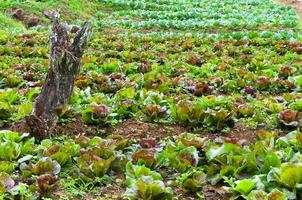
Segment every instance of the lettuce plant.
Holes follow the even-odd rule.
[[[19,158],[28,154],[29,154],[33,153],[34,143],[34,138],[28,138],[28,134],[26,134],[20,135],[19,133],[11,131],[5,130],[1,131],[0,132],[0,160],[11,161],[17,160]]]
[[[300,112],[302,112],[302,100],[300,100],[302,99],[298,100],[290,104],[289,107],[290,109]]]
[[[221,180],[226,175],[235,177],[239,177],[243,173],[248,172],[254,174],[257,170],[257,161],[255,156],[253,152],[248,149],[243,149],[238,145],[230,143],[225,143],[220,146],[209,145],[206,152],[206,158],[210,164],[205,168],[208,174],[210,180],[212,184],[215,184]]]
[[[282,192],[277,189],[273,189],[270,193],[267,194],[265,191],[261,190],[252,190],[247,197],[247,200],[254,200],[258,199],[269,200],[284,200],[288,199],[288,195]]]
[[[298,131],[292,131],[290,132],[286,135],[277,139],[276,141],[276,145],[280,147],[285,148],[291,147],[296,150],[299,151],[301,151],[302,149],[302,132],[297,130]]]
[[[162,106],[154,104],[148,104],[150,105],[146,105],[142,110],[148,117],[150,120],[154,120],[158,118],[165,118],[167,115],[167,108],[164,106]]]
[[[12,190],[13,186],[14,188],[15,182],[11,177],[11,176],[4,172],[0,172],[0,192],[3,193],[9,192],[11,188]]]
[[[42,157],[36,164],[32,164],[31,162],[28,164],[22,163],[20,166],[21,171],[24,176],[37,175],[49,174],[52,175],[57,175],[60,173],[61,169],[61,167],[58,162],[48,157]]]
[[[302,166],[301,164],[283,163],[280,169],[275,172],[276,174],[277,181],[284,186],[293,190],[300,189],[300,185],[302,184]]]
[[[138,163],[146,165],[146,166],[151,168],[156,162],[155,156],[153,151],[151,150],[147,150],[143,149],[133,153],[132,156],[132,160],[134,163]]]
[[[177,182],[179,183],[181,187],[187,190],[195,192],[201,189],[207,182],[207,176],[203,171],[196,169],[192,169],[187,172],[182,174],[178,179],[177,177]]]
[[[204,137],[204,138],[199,137],[197,134],[185,133],[183,133],[175,139],[179,143],[183,144],[185,146],[190,147],[188,146],[193,146],[198,149],[201,149],[207,145],[208,139]]]
[[[125,117],[123,118],[132,117],[138,110],[138,106],[135,101],[127,99],[126,99],[119,101],[117,106],[115,110],[115,111],[119,116],[120,117]]]
[[[297,127],[301,123],[302,117],[300,117],[300,115],[298,111],[296,111],[289,109],[285,109],[287,110],[280,111],[278,115],[279,122],[282,124],[286,126],[293,127]]]
[[[77,160],[77,164],[81,173],[88,178],[101,177],[105,175],[111,166],[112,162],[114,161],[115,155],[113,151],[112,150],[100,147],[93,147],[95,148],[86,149],[82,150],[81,154]]]
[[[171,110],[171,114],[173,118],[181,123],[186,124],[191,124],[191,125],[200,123],[201,121],[202,123],[203,116],[205,111],[203,105],[199,102],[195,101],[183,100],[182,100],[177,103],[178,104],[173,104]]]
[[[234,126],[234,122],[232,113],[227,111],[228,110],[223,109],[217,110],[219,111],[208,109],[205,113],[204,123],[204,127],[211,131],[221,130],[226,127],[232,127]]]
[[[13,173],[14,167],[14,162],[6,161],[0,161],[0,172],[4,172],[10,174],[12,171]]]
[[[110,113],[110,109],[108,106],[104,105],[93,105],[95,106],[90,106],[86,108],[86,109],[82,111],[82,118],[84,122],[84,123],[89,124],[102,124],[106,122],[107,118]]]
[[[126,183],[127,189],[125,193],[125,195],[131,199],[142,199],[147,200],[164,199],[168,199],[166,200],[172,199],[172,193],[171,189],[166,187],[164,183],[160,174],[156,172],[152,171],[148,168],[144,166],[133,165],[131,162],[128,162],[126,166]]]
[[[80,146],[71,141],[68,142],[63,143],[65,144],[55,144],[48,147],[44,149],[43,155],[47,157],[49,157],[56,161],[62,166],[68,162],[72,160],[70,159],[80,153]],[[43,141],[42,142],[43,144]]]
[[[167,144],[167,145],[163,151],[157,154],[157,166],[166,166],[174,170],[176,170],[180,172],[185,172],[192,167],[197,166],[199,159],[199,157],[197,149],[193,146],[189,146],[187,147],[183,145],[180,145],[176,146],[172,144]]]
[[[169,104],[163,93],[158,92],[148,91],[142,90],[139,95],[139,101],[141,101],[141,111],[145,116],[146,120],[153,121],[163,121],[163,122],[169,117],[170,111],[168,106]]]
[[[235,196],[237,197],[240,196],[246,199],[249,194],[256,186],[257,182],[255,180],[249,179],[242,179],[244,180],[239,180],[235,181],[233,187],[229,188],[236,193],[232,195]],[[235,197],[234,199],[236,199]]]
[[[47,174],[43,174],[37,177],[37,184],[39,188],[41,194],[46,194],[52,192],[57,186],[59,182],[58,183],[59,177],[56,175]]]
[[[89,146],[90,144],[91,139],[88,137],[82,135],[77,137],[76,136],[75,143],[78,144],[81,148],[85,148]]]

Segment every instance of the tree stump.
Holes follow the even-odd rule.
[[[40,93],[35,100],[34,108],[32,114],[25,119],[26,126],[31,135],[40,140],[47,137],[56,123],[61,112],[67,105],[72,92],[75,80],[80,70],[81,59],[85,49],[92,35],[92,28],[89,22],[86,22],[82,29],[77,32],[71,44],[68,39],[69,27],[65,23],[59,22],[58,16],[56,16],[52,28],[52,32],[50,36],[51,47],[49,67],[47,76]]]

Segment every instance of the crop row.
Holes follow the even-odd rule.
[[[261,27],[270,28],[278,26],[286,28],[287,27],[295,27],[298,23],[294,21],[290,20],[280,20],[276,23],[272,22],[264,23],[262,17],[257,18],[253,17],[251,18],[247,18],[243,20],[241,19],[231,19],[233,18],[215,20],[215,19],[202,20],[194,19],[182,20],[162,19],[156,20],[158,19],[151,19],[143,21],[129,20],[99,20],[98,25],[101,27],[122,27],[135,29],[139,28],[140,29],[177,29],[181,30],[200,29],[217,29],[222,28],[239,30],[244,29],[255,29]]]
[[[302,41],[302,35],[298,32],[297,32],[290,30],[284,30],[276,32],[270,31],[241,31],[212,33],[190,32],[165,32],[161,31],[155,32],[139,32],[127,31],[117,34],[124,37],[126,36],[130,37],[145,38],[178,38],[180,39],[189,37],[200,38],[224,39],[235,40],[242,40],[240,39],[248,40],[258,38],[269,39],[273,39],[277,41],[285,40],[292,41]]]
[[[135,117],[144,120],[165,123],[178,123],[210,131],[229,130],[238,120],[254,127],[262,126],[273,127],[281,126],[294,127],[301,126],[301,92],[302,88],[301,65],[301,57],[302,49],[298,42],[282,41],[260,38],[249,40],[233,40],[206,38],[202,39],[194,36],[165,38],[161,37],[136,37],[120,36],[107,34],[96,38],[92,43],[91,47],[83,59],[83,69],[75,84],[76,88],[70,103],[72,109],[67,110],[63,118],[71,119],[75,114],[81,114],[84,122],[88,124],[102,125],[114,124],[123,119]],[[35,45],[39,42],[38,35],[27,38],[2,38],[2,50],[0,59],[1,67],[2,88],[12,88],[12,90],[2,91],[1,104],[1,124],[5,125],[21,118],[31,112],[31,102],[38,92],[46,72],[47,58],[47,49],[40,45]],[[45,40],[43,35],[40,40]]]
[[[100,19],[99,25],[113,27],[120,26],[128,28],[140,28],[149,29],[158,28],[169,29],[171,28],[184,30],[193,29],[213,29],[217,28],[238,29],[244,28],[249,29],[271,28],[278,26],[279,28],[298,27],[298,18],[292,8],[275,4],[271,1],[265,1],[261,2],[257,1],[236,1],[232,0],[216,1],[189,1],[176,3],[172,3],[168,1],[158,2],[132,1],[117,0],[111,1],[104,1],[118,10],[112,13],[109,18],[107,18],[99,12],[100,17],[106,19]],[[123,18],[130,18],[127,20],[120,20],[121,16]]]
[[[204,0],[200,1],[189,1],[181,2],[183,1],[176,2],[162,1],[158,1],[154,2],[141,0],[136,1],[136,0],[131,1],[123,0],[105,0],[104,2],[117,8],[129,8],[149,10],[155,10],[180,11],[187,8],[194,8],[192,7],[198,8],[213,7],[215,11],[215,9],[219,8],[230,9],[240,8],[240,7],[245,9],[249,8],[253,8],[256,10],[272,9],[277,8],[285,10],[290,10],[290,8],[288,7],[275,4],[273,1],[269,0],[259,1],[260,0],[238,1],[234,0],[212,1],[208,1]]]
[[[268,21],[275,24],[279,24],[277,22],[281,20],[287,20],[296,21],[297,19],[296,15],[292,15],[292,19],[287,15],[285,15],[284,10],[281,14],[276,11],[272,10],[273,14],[268,15],[267,13],[257,11],[253,10],[247,13],[243,11],[238,11],[236,12],[232,11],[226,12],[224,9],[223,13],[219,13],[219,10],[215,11],[211,10],[211,14],[207,8],[192,8],[190,9],[173,12],[162,11],[158,11],[138,10],[140,9],[135,10],[117,11],[112,13],[112,17],[136,17],[150,19],[177,19],[182,20],[195,19],[204,20],[208,19],[225,20],[232,20],[236,19],[241,20],[251,20],[260,22],[260,21],[264,23]]]
[[[94,183],[104,177],[115,177],[122,172],[126,174],[120,179],[126,188],[124,196],[133,199],[152,199],[157,198],[170,200],[174,196],[172,188],[178,188],[183,192],[195,193],[200,198],[204,196],[203,189],[209,184],[215,185],[219,183],[225,185],[225,191],[229,191],[234,199],[240,197],[247,199],[259,199],[259,197],[266,199],[295,199],[300,197],[302,178],[298,175],[302,173],[301,160],[301,132],[293,131],[285,136],[277,138],[275,133],[266,131],[259,131],[257,143],[249,145],[240,145],[240,141],[229,141],[213,142],[208,139],[189,133],[184,133],[179,136],[166,140],[158,141],[153,138],[142,139],[135,142],[117,135],[111,135],[104,139],[97,137],[90,138],[83,136],[72,139],[61,141],[44,140],[38,143],[26,134],[20,135],[16,132],[6,131],[0,131],[0,198],[36,198],[40,196],[51,196],[53,191],[64,186],[64,179],[72,178],[78,180],[78,187],[86,183]],[[98,183],[100,187],[110,184],[117,184],[113,179],[107,178],[107,182],[103,181]]]

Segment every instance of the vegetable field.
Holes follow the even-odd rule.
[[[194,199],[217,200],[235,199],[260,200],[281,200],[302,199],[302,42],[301,19],[292,7],[270,0],[113,0],[85,1],[85,5],[73,0],[70,7],[49,1],[0,1],[0,102],[0,199],[140,199],[147,200]],[[49,57],[49,19],[41,17],[38,26],[29,28],[8,14],[18,7],[31,15],[31,7],[36,9],[34,15],[40,16],[38,11],[47,8],[60,10],[63,19],[69,23],[82,26],[85,19],[89,17],[94,29],[94,35],[83,57],[80,73],[76,80],[68,107],[62,109],[58,122],[49,138],[39,141],[18,127],[21,121],[32,113],[35,99],[40,92],[48,71]]]

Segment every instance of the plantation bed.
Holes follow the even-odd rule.
[[[24,131],[21,121],[32,113],[34,100],[40,92],[48,71],[49,61],[49,31],[44,25],[24,31],[0,34],[0,199],[139,199],[150,200],[191,199],[224,200],[228,199],[269,200],[302,199],[302,167],[302,33],[298,15],[291,7],[268,0],[162,0],[158,1],[128,0],[96,1],[83,11],[91,12],[94,35],[81,61],[82,65],[67,106],[60,108],[58,122],[48,138],[40,141]],[[26,1],[26,13],[31,11],[28,7],[52,5],[50,1],[40,2]],[[63,17],[73,17],[79,4],[72,0],[70,15],[63,15],[69,11],[62,12]],[[6,10],[14,5],[23,6],[21,2],[13,2],[0,8]],[[82,21],[70,20],[76,24],[83,25]]]

